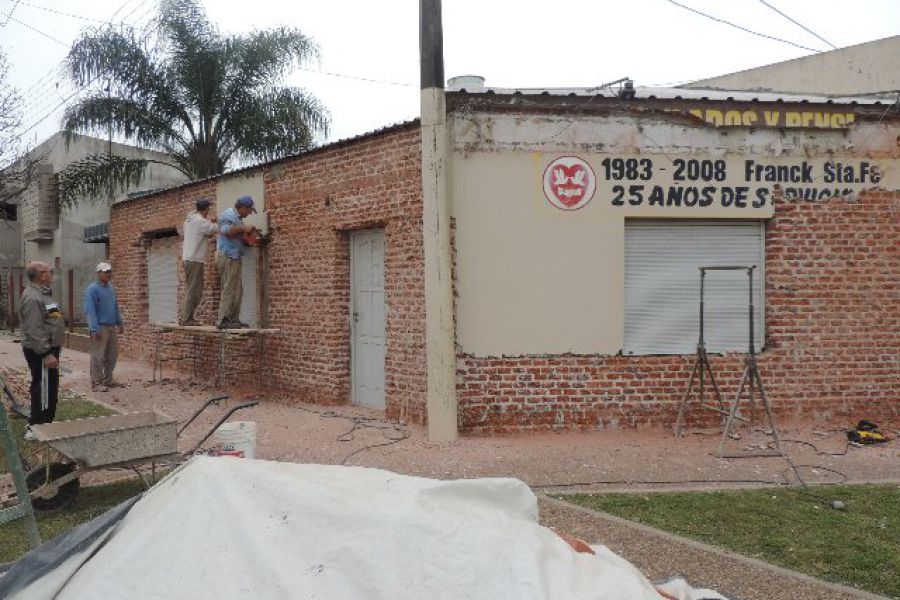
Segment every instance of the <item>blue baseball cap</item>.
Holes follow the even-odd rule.
[[[254,202],[251,196],[246,195],[239,198],[236,203],[236,207],[245,207],[250,208],[253,213],[256,213],[257,211],[254,206]]]

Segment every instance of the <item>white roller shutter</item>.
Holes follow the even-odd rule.
[[[689,354],[695,352],[699,333],[699,307],[700,267],[725,265],[756,266],[753,281],[755,348],[761,349],[764,338],[764,226],[762,222],[730,221],[626,220],[625,237],[625,327],[623,353],[631,355],[656,354]],[[705,278],[705,340],[709,352],[748,351],[749,319],[748,277],[746,271],[710,271]]]
[[[241,307],[239,318],[242,322],[249,324],[252,327],[258,327],[259,321],[259,312],[258,307],[259,303],[258,280],[259,247],[251,247],[243,257],[241,266],[242,276],[242,286],[243,290]]]
[[[167,323],[176,322],[178,313],[177,294],[178,275],[177,277],[178,259],[181,248],[181,239],[176,236],[157,238],[152,241],[149,254],[148,269],[149,322],[154,323]]]

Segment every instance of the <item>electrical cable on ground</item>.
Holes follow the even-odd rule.
[[[350,458],[364,451],[379,447],[392,445],[409,438],[411,434],[407,428],[399,423],[385,421],[377,418],[348,415],[342,414],[335,411],[322,411],[300,406],[293,407],[315,414],[322,418],[340,418],[350,420],[351,428],[347,431],[338,435],[335,441],[342,442],[354,441],[356,432],[366,429],[375,429],[381,431],[386,441],[378,443],[369,444],[355,450],[346,456],[338,464],[345,465]]]

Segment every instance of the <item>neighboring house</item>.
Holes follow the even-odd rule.
[[[900,69],[896,66],[900,52],[900,35],[786,61],[702,80],[679,86],[683,88],[756,91],[822,95],[851,96],[866,94],[897,94],[900,90]]]
[[[854,420],[892,416],[900,396],[900,148],[900,115],[881,99],[624,87],[619,94],[581,90],[497,90],[477,86],[447,93],[447,167],[454,271],[440,276],[453,293],[457,421],[462,431],[479,432],[672,424],[687,385],[698,337],[699,266],[754,265],[755,342],[768,394],[778,415]],[[425,327],[423,197],[420,122],[412,121],[266,164],[117,203],[111,214],[111,257],[117,268],[136,275],[119,282],[123,313],[131,326],[122,343],[131,352],[151,357],[155,321],[171,320],[182,292],[178,272],[178,229],[196,198],[217,197],[220,210],[252,186],[272,238],[250,262],[258,267],[256,285],[246,293],[257,300],[258,322],[281,330],[265,347],[266,381],[301,400],[326,404],[352,403],[383,409],[388,418],[427,422],[426,338],[443,334]],[[719,383],[729,400],[736,393],[748,340],[748,279],[746,273],[718,273],[708,279],[706,340]],[[213,323],[218,294],[211,261],[201,318]],[[715,424],[721,416],[694,406],[689,422]]]
[[[18,202],[9,207],[8,212],[13,219],[0,224],[3,234],[0,238],[0,275],[4,282],[2,286],[4,294],[0,302],[4,314],[11,298],[17,303],[23,281],[21,268],[30,260],[42,260],[55,267],[54,294],[65,307],[67,317],[71,313],[77,322],[82,320],[82,289],[95,278],[94,270],[97,263],[108,257],[108,228],[110,201],[104,198],[94,202],[85,200],[59,214],[57,174],[70,164],[92,154],[102,154],[111,150],[115,155],[165,160],[167,155],[115,142],[110,146],[106,140],[77,135],[67,145],[64,132],[58,132],[28,153],[30,157],[42,157],[35,183],[20,195]],[[173,168],[151,163],[141,184],[128,190],[161,188],[184,182],[185,176]]]

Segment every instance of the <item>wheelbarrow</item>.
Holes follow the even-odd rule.
[[[35,425],[31,426],[36,441],[45,445],[43,463],[25,473],[32,505],[37,511],[53,511],[69,507],[76,499],[80,488],[79,478],[86,473],[97,470],[119,468],[129,468],[135,471],[146,489],[155,481],[156,468],[159,463],[179,463],[196,453],[208,438],[237,411],[257,405],[258,401],[247,401],[229,409],[192,449],[178,454],[177,441],[183,431],[207,408],[230,397],[218,396],[207,401],[179,428],[177,420],[155,410]],[[151,475],[149,482],[139,468],[150,463]],[[53,461],[53,453],[60,455],[63,460]]]

